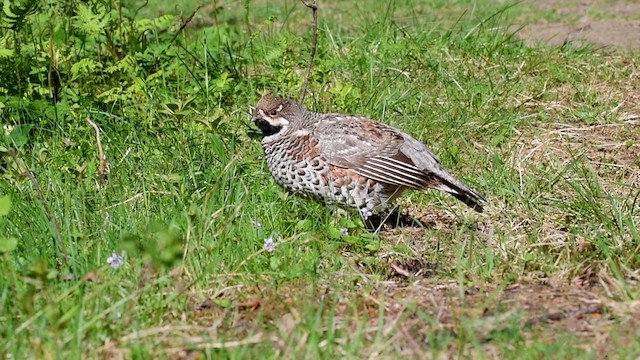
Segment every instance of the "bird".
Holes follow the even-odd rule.
[[[321,200],[327,204],[334,204],[347,208],[356,208],[366,217],[384,210],[407,189],[422,190],[433,188],[446,192],[478,212],[483,212],[487,200],[476,190],[457,179],[441,166],[439,158],[423,143],[401,130],[363,116],[334,113],[321,113],[309,111],[295,101],[268,93],[259,100],[252,114],[252,121],[260,130],[262,137],[261,144],[263,148],[268,168],[277,183],[292,193]]]

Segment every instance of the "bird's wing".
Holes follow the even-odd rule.
[[[420,170],[408,155],[402,151],[409,136],[388,126],[363,117],[334,114],[330,114],[316,123],[312,136],[318,140],[317,149],[332,165],[351,169],[363,176],[373,180],[395,185],[419,189],[423,189],[431,185],[437,180],[433,173]],[[427,150],[426,156],[430,157],[429,161],[438,164],[438,159]]]

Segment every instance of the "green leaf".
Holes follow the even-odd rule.
[[[0,58],[8,58],[13,56],[14,55],[14,51],[12,49],[0,48]]]
[[[72,76],[72,80],[76,80],[81,74],[86,74],[90,75],[96,72],[102,68],[102,64],[94,60],[88,58],[84,58],[77,62],[72,65],[71,70]]]
[[[449,155],[450,153],[451,157],[457,157],[459,153],[459,149],[458,146],[454,145],[452,146],[450,146],[448,150],[449,150]]]
[[[365,245],[365,247],[367,250],[372,251],[374,252],[379,250],[380,248],[380,242],[378,241],[374,242],[372,242]]]
[[[329,227],[327,230],[327,234],[329,237],[329,238],[334,240],[339,239],[343,237],[343,235],[340,230],[334,227]]]
[[[0,216],[5,216],[8,214],[11,207],[11,200],[9,195],[5,195],[7,196],[0,197]]]
[[[0,37],[0,59],[3,58],[8,58],[14,55],[14,51],[12,42],[12,38],[10,36],[10,32],[8,32],[2,37]]]
[[[0,253],[3,253],[10,252],[16,249],[18,243],[16,239],[11,237],[9,238],[4,238],[0,237]]]
[[[8,136],[9,142],[16,147],[20,147],[26,144],[28,139],[28,135],[33,125],[28,124],[26,125],[19,125],[14,128]]]
[[[343,239],[346,243],[351,244],[357,244],[361,243],[360,238],[356,236],[344,236]]]
[[[75,305],[68,310],[57,320],[56,325],[60,327],[64,326],[66,324],[73,319],[77,315],[80,310],[80,305]]]
[[[214,299],[213,302],[217,305],[224,308],[231,308],[233,305],[234,304],[230,301],[232,300],[224,299]]]
[[[104,32],[109,20],[105,9],[101,6],[96,9],[97,13],[94,13],[91,6],[79,3],[76,9],[76,16],[73,17],[73,26],[83,33],[92,36],[96,36]]]
[[[305,219],[301,220],[296,224],[295,229],[298,231],[307,231],[311,229],[313,225],[313,223],[311,219]]]
[[[270,269],[274,271],[276,271],[280,270],[282,262],[281,261],[279,258],[274,256],[270,258]]]
[[[4,0],[3,5],[3,12],[6,17],[11,18],[16,18],[19,16],[15,14],[14,14],[11,8],[11,1],[9,0]]]

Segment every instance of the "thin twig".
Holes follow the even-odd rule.
[[[222,342],[216,341],[210,337],[203,337],[197,336],[185,337],[181,340],[186,344],[180,347],[168,348],[166,352],[173,353],[184,351],[185,347],[201,350],[214,349],[227,349],[249,345],[258,344],[267,340],[262,333],[257,333],[244,339]]]
[[[553,321],[558,321],[574,317],[579,317],[585,315],[597,313],[602,313],[604,309],[603,305],[599,303],[595,304],[592,304],[582,308],[576,310],[562,311],[546,313],[540,316],[535,317],[530,319],[524,323],[524,327],[535,325],[539,323]]]
[[[109,163],[107,160],[106,156],[102,147],[101,140],[100,129],[96,123],[89,118],[85,119],[94,129],[96,134],[97,146],[99,154],[99,162],[98,175],[101,181],[101,183],[104,187],[107,183],[108,175],[110,171]]]
[[[18,149],[12,148],[8,150],[8,152],[15,162],[19,169],[21,166],[25,171],[37,195],[37,196],[44,208],[49,221],[52,225],[55,233],[54,243],[54,248],[59,247],[60,252],[63,253],[65,264],[67,267],[69,263],[69,258],[63,239],[60,228],[44,196],[38,181],[25,162],[20,157],[17,152]],[[58,261],[59,267],[61,265]]]
[[[132,197],[121,202],[107,206],[105,209],[106,210],[122,205],[124,205],[138,198],[143,197],[143,195],[142,193],[138,193]]]
[[[172,39],[168,44],[172,44],[192,20],[197,12],[202,6],[203,5],[199,5],[183,22],[181,26]]]
[[[300,0],[304,5],[312,10],[313,16],[313,43],[311,51],[310,58],[306,74],[300,96],[299,103],[302,104],[305,98],[310,77],[317,49],[318,39],[318,17],[317,13],[318,7],[316,0],[311,3],[304,0]]]

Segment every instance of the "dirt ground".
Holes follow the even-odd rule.
[[[553,21],[537,22],[529,22],[519,25],[524,26],[519,32],[520,37],[531,44],[545,43],[552,45],[561,45],[568,42],[592,45],[598,47],[611,47],[624,50],[640,49],[640,3],[636,0],[525,0],[524,3],[548,14],[547,18],[555,19]]]
[[[387,261],[390,269],[383,293],[373,297],[388,299],[387,310],[392,317],[395,310],[404,309],[400,301],[393,303],[395,299],[423,299],[416,301],[418,308],[434,317],[443,332],[450,332],[455,338],[455,329],[460,329],[459,318],[478,319],[471,326],[479,339],[489,339],[514,324],[539,341],[550,341],[561,333],[571,333],[600,357],[616,352],[616,348],[634,340],[640,325],[640,302],[623,299],[612,300],[624,285],[605,271],[587,266],[581,273],[545,278],[533,278],[529,281],[523,280],[506,287],[465,288],[462,301],[459,284],[455,282],[443,284],[430,282],[433,271],[427,262],[413,259],[406,262],[389,259],[382,252],[382,261]],[[518,19],[514,28],[522,39],[531,45],[545,45],[557,46],[570,43],[620,51],[640,51],[640,0],[524,0],[524,5],[531,7],[535,15]],[[609,143],[621,143],[626,136],[634,136],[622,131],[606,133],[606,126],[567,130],[574,135],[565,136],[565,129],[550,129],[545,140],[561,142],[584,141],[594,146]],[[396,315],[401,321],[396,322],[398,331],[408,342],[402,346],[407,349],[417,348],[408,340],[426,338],[424,324]],[[432,217],[413,208],[406,208],[412,217],[433,228],[450,228],[456,219],[443,213]],[[387,241],[422,237],[422,230],[416,227],[382,231]],[[616,161],[631,169],[637,168],[637,147],[633,146],[628,153],[616,153]],[[633,105],[639,103],[635,86],[630,84],[629,92],[621,87],[616,95]],[[636,112],[625,114],[624,122],[634,133],[639,120]],[[625,280],[635,288],[640,280],[636,272],[633,277]],[[485,354],[492,354],[490,340],[482,344]],[[634,183],[640,179],[635,170],[628,178],[628,183]],[[415,356],[421,353],[418,349],[404,355]],[[416,254],[429,252],[421,248],[414,248]],[[612,140],[614,133],[622,139]],[[605,152],[598,150],[599,156],[606,156]],[[420,242],[410,242],[415,246],[420,247]],[[492,353],[496,359],[500,357],[498,353]]]

